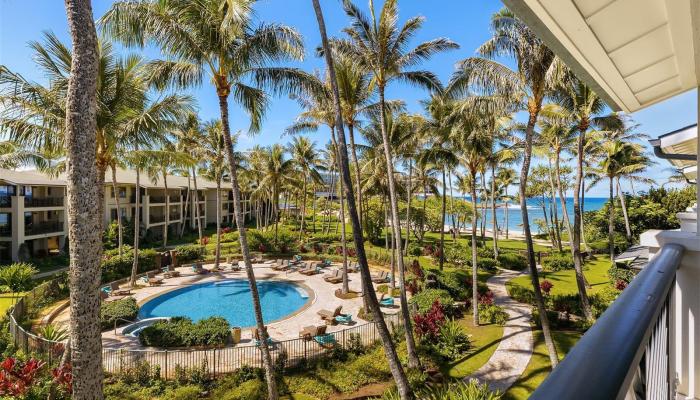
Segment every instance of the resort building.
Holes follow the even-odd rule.
[[[42,257],[59,253],[64,250],[68,233],[66,210],[66,185],[64,176],[53,178],[36,171],[16,171],[0,169],[0,263],[22,260],[32,257]],[[178,232],[183,228],[195,229],[198,215],[203,227],[217,222],[216,183],[197,177],[197,192],[193,178],[171,175],[167,177],[167,192],[162,177],[153,179],[143,172],[140,177],[140,217],[141,235],[160,240],[166,227],[172,232]],[[117,169],[115,185],[110,172],[105,176],[104,219],[105,225],[117,220],[117,213],[121,214],[123,221],[131,221],[135,214],[137,192],[135,171]],[[232,191],[224,181],[220,192],[222,209],[220,214],[222,223],[233,223],[234,219]]]
[[[680,214],[681,229],[672,231],[652,230],[641,235],[641,245],[649,249],[649,263],[532,395],[531,399],[610,399],[614,398],[681,399],[700,399],[700,347],[696,342],[700,333],[700,230],[696,206]],[[637,111],[700,86],[700,2],[688,0],[504,0],[507,6],[523,20],[573,71],[614,109],[629,112]],[[669,160],[684,173],[690,182],[696,181],[699,137],[695,125],[662,136],[652,142],[657,157]]]

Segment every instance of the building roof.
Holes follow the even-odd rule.
[[[16,185],[30,185],[53,186],[65,186],[66,184],[65,180],[61,178],[51,178],[47,175],[33,170],[29,170],[19,171],[0,168],[0,181],[4,181]]]
[[[630,112],[643,108],[698,86],[696,66],[700,56],[700,2],[694,1],[670,0],[504,0],[505,4],[525,22],[583,80],[614,109]]]
[[[15,170],[0,169],[0,181],[5,181],[12,184],[27,185],[50,186],[66,186],[66,174],[60,174],[57,178],[52,178],[47,175],[35,170],[13,171]],[[188,179],[190,183],[190,188],[194,188],[194,180],[187,177],[172,175],[168,175],[168,188],[188,188]],[[117,169],[116,173],[117,183],[121,184],[136,185],[136,172],[133,170]],[[140,186],[146,188],[164,188],[162,176],[158,176],[155,182],[146,174],[142,173],[140,179]],[[216,189],[216,183],[197,176],[197,185],[198,189]],[[105,184],[112,185],[112,175],[110,170],[105,175]]]
[[[630,247],[625,251],[614,258],[615,261],[618,265],[633,269],[642,269],[648,264],[649,260],[649,247],[639,245],[635,245]]]
[[[697,179],[697,139],[698,133],[697,124],[693,124],[665,134],[654,140],[650,140],[650,144],[654,147],[654,151],[657,157],[667,160],[685,176],[689,181],[693,181]]]

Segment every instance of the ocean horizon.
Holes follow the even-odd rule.
[[[507,224],[509,232],[522,232],[523,228],[522,217],[519,202],[508,202],[508,218],[506,222],[506,212],[503,202],[496,204],[499,206],[496,211],[496,223],[499,229],[504,231]],[[539,231],[536,221],[544,219],[544,213],[540,199],[531,199],[527,199],[528,217],[532,233],[544,233]],[[602,208],[609,199],[606,197],[584,197],[584,212],[589,211],[596,211]],[[485,219],[487,229],[492,230],[493,226],[490,205],[488,201],[488,207],[485,213],[479,208],[480,217]],[[573,197],[566,197],[566,206],[570,221],[573,223]],[[559,219],[563,222],[563,213],[560,200],[556,198],[556,207]],[[544,206],[547,209],[548,221],[551,216],[549,204],[550,200],[546,198]],[[451,227],[453,223],[449,213],[445,224]],[[464,199],[470,201],[470,196],[463,196]],[[449,212],[449,202],[448,204],[448,214]],[[467,224],[469,228],[472,226]]]

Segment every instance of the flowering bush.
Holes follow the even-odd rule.
[[[72,367],[70,363],[66,363],[52,370],[53,383],[55,384],[65,392],[71,395],[72,391],[72,382],[73,378],[72,371]]]
[[[540,287],[542,291],[545,295],[549,295],[551,290],[552,289],[554,285],[549,281],[548,280],[544,280],[540,283]]]
[[[205,236],[201,238],[200,244],[202,245],[206,245],[210,242],[210,238],[207,236]]]
[[[414,327],[416,335],[423,340],[432,340],[437,338],[440,332],[441,327],[445,324],[446,319],[443,308],[439,300],[435,300],[430,309],[426,312],[422,314],[418,314],[414,315]]]
[[[32,358],[25,362],[21,362],[12,357],[7,357],[0,365],[0,395],[14,397],[19,397],[24,395],[31,388],[38,373],[45,364],[43,361]]]
[[[628,285],[628,284],[629,283],[622,279],[618,279],[615,284],[615,288],[620,291],[624,290]]]
[[[484,305],[489,306],[494,304],[494,294],[492,291],[488,290],[488,291],[482,294],[479,294],[478,297],[479,305]]]

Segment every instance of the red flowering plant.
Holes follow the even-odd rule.
[[[413,316],[415,333],[420,338],[424,340],[430,340],[435,339],[439,335],[440,329],[446,322],[446,318],[443,307],[437,299],[428,311],[422,314],[417,314]]]
[[[267,249],[265,245],[261,243],[260,245],[259,243],[258,250],[259,252],[264,253],[268,250]]]
[[[418,260],[414,259],[410,267],[410,273],[415,276],[418,280],[423,281],[425,278],[425,274]]]
[[[205,236],[201,238],[200,243],[202,245],[207,245],[209,243],[210,239],[208,236]]]
[[[72,395],[72,382],[73,378],[72,371],[72,367],[70,363],[66,363],[52,370],[53,382],[67,393]]]
[[[542,291],[545,295],[549,295],[554,285],[549,281],[548,280],[544,280],[540,283],[540,287]]]
[[[24,395],[33,384],[38,373],[45,364],[43,361],[32,358],[25,362],[22,362],[12,357],[7,357],[0,365],[0,395],[6,396],[17,397]]]
[[[478,301],[480,305],[493,305],[494,303],[494,293],[489,290],[482,294],[478,294]]]
[[[619,279],[618,279],[615,284],[615,288],[620,291],[624,290],[628,285],[628,284],[625,280]]]

